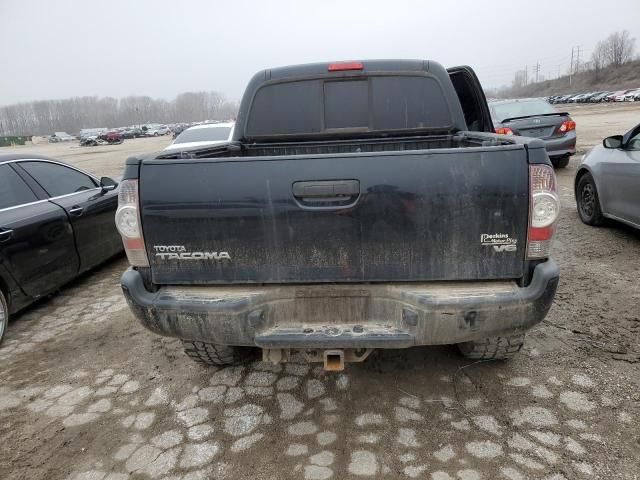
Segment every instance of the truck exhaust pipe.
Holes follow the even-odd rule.
[[[344,371],[344,350],[324,350],[324,369],[327,371]]]

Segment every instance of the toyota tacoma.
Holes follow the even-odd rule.
[[[424,345],[457,344],[462,353],[472,359],[508,359],[522,348],[526,331],[543,319],[551,306],[560,274],[549,254],[560,207],[554,172],[542,140],[496,134],[482,88],[470,67],[445,68],[430,60],[373,60],[300,65],[264,70],[253,76],[243,95],[232,140],[222,144],[127,159],[116,220],[131,267],[122,275],[122,289],[133,314],[152,332],[181,339],[188,355],[201,363],[219,365],[243,362],[258,347],[266,361],[285,362],[295,351],[331,370],[343,370],[345,362],[363,361],[373,349],[395,349]]]

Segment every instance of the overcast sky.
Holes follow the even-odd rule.
[[[640,42],[640,0],[511,0],[507,1],[311,0],[287,1],[207,0],[0,0],[0,106],[20,101],[90,95],[107,96],[147,95],[169,99],[184,91],[215,90],[239,99],[250,76],[261,68],[308,62],[376,58],[422,58],[435,60],[447,66],[467,64],[475,68],[485,88],[510,83],[515,71],[527,65],[530,73],[538,61],[541,75],[553,77],[569,68],[572,46],[580,46],[582,59],[588,59],[597,41],[614,31],[626,29]]]

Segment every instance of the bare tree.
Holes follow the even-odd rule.
[[[187,92],[177,96],[175,100],[175,108],[176,118],[180,121],[184,122],[193,121],[203,121],[207,119],[207,92]]]
[[[596,80],[598,80],[600,76],[602,69],[607,66],[608,48],[608,41],[599,41],[596,46],[592,54],[591,59]]]
[[[221,109],[227,100],[221,95],[217,92],[208,92],[207,99],[207,119],[214,120],[221,120],[220,113]]]
[[[607,63],[612,65],[616,68],[629,61],[632,60],[635,49],[635,38],[632,38],[630,34],[626,29],[624,31],[612,33],[605,41],[606,47],[606,55]]]

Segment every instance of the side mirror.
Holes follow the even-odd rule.
[[[103,192],[111,191],[115,189],[117,187],[118,183],[114,180],[109,177],[100,177],[100,186]]]
[[[614,149],[621,148],[623,145],[623,136],[621,135],[614,135],[616,136],[611,136],[604,139],[603,141],[603,145],[605,148]]]

